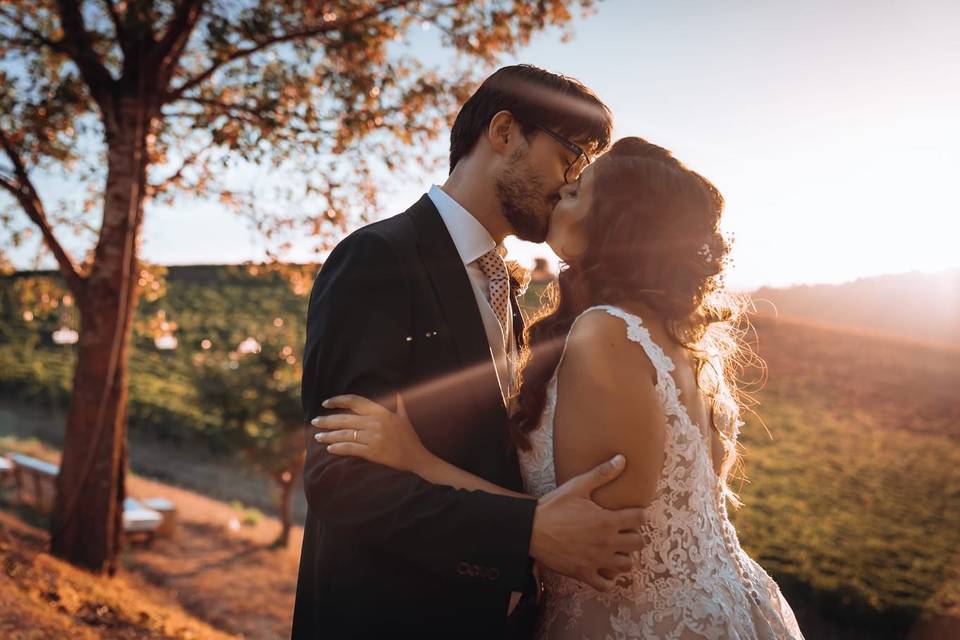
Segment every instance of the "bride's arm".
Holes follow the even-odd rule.
[[[324,402],[323,406],[328,409],[344,409],[351,412],[314,418],[311,423],[321,431],[314,436],[332,454],[358,457],[393,468],[412,472],[431,483],[450,486],[458,489],[475,490],[502,495],[527,498],[531,496],[504,488],[463,470],[435,455],[423,446],[406,413],[401,396],[397,394],[398,411],[395,413],[363,397],[352,395],[337,396]]]
[[[586,312],[573,326],[558,374],[558,387],[554,429],[555,460],[558,485],[617,453],[623,453],[629,462],[623,474],[607,485],[594,492],[594,500],[607,509],[648,506],[654,497],[663,462],[666,419],[655,387],[656,371],[640,344],[628,340],[625,322],[599,309]]]
[[[491,493],[516,497],[529,498],[533,496],[507,489],[461,469],[437,456],[430,454],[432,460],[416,473],[429,482],[436,484],[448,485],[458,489],[479,490]]]

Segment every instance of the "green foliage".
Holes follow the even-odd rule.
[[[166,278],[167,294],[158,300],[142,300],[136,313],[130,347],[128,421],[131,428],[168,440],[203,444],[213,451],[237,451],[238,441],[230,431],[223,428],[224,420],[209,403],[203,403],[197,382],[200,363],[224,358],[249,336],[266,345],[262,354],[279,353],[287,346],[295,363],[283,374],[289,401],[282,411],[287,417],[299,413],[299,363],[307,298],[292,291],[286,280],[274,272],[252,274],[243,266],[171,267]],[[75,347],[54,345],[49,335],[65,320],[60,313],[35,311],[32,303],[25,305],[15,294],[21,280],[38,274],[16,274],[0,280],[0,393],[38,403],[64,407],[68,406],[75,358]],[[179,347],[173,352],[158,351],[154,344],[153,322],[161,310],[175,326]],[[245,369],[230,372],[255,380],[258,372]],[[43,277],[59,283],[60,276],[46,272]],[[34,314],[30,322],[23,319],[25,310]],[[203,349],[203,340],[209,340],[209,350]],[[273,326],[279,317],[282,326]]]
[[[241,524],[248,526],[254,526],[260,522],[265,515],[258,509],[254,507],[248,507],[238,500],[232,500],[229,504],[230,507],[241,514],[239,520]]]
[[[254,526],[258,524],[263,517],[262,512],[255,508],[251,508],[244,511],[243,516],[240,523],[247,526]]]
[[[258,332],[257,351],[253,353],[223,352],[198,353],[194,355],[194,383],[200,408],[220,423],[220,431],[234,449],[242,451],[254,465],[278,480],[298,471],[303,448],[303,423],[299,399],[301,371],[298,343],[301,337],[291,329],[291,323],[284,322],[278,326],[275,319]]]

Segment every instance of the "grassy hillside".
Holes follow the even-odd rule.
[[[787,288],[762,288],[753,293],[756,299],[765,301],[759,305],[761,309],[771,313],[774,307],[781,317],[803,319],[860,330],[870,330],[883,334],[960,348],[960,268],[934,273],[908,273],[865,278],[843,284],[798,286]]]
[[[742,436],[748,481],[739,490],[746,505],[734,515],[744,547],[780,582],[812,638],[900,638],[922,614],[960,615],[960,371],[960,351],[761,317],[756,322],[760,353],[770,369],[766,385],[758,394],[757,416],[749,416]],[[186,267],[170,269],[166,297],[141,305],[137,321],[148,322],[160,308],[176,324],[180,347],[175,353],[158,353],[147,336],[136,337],[131,355],[131,429],[220,447],[216,424],[196,409],[189,368],[202,340],[210,339],[214,349],[233,349],[244,337],[274,330],[278,317],[297,357],[300,353],[306,300],[277,278],[252,275],[233,267]],[[25,322],[9,296],[13,281],[0,278],[0,393],[33,399],[36,403],[65,402],[68,394],[72,349],[51,345],[48,334],[59,324],[55,313]]]
[[[960,562],[960,396],[960,352],[762,318],[756,322],[760,355],[766,360],[770,377],[758,397],[757,416],[749,416],[743,435],[748,480],[740,492],[746,505],[734,516],[744,547],[802,603],[805,615],[847,620],[857,627],[874,627],[876,637],[900,637],[918,613],[960,614]]]

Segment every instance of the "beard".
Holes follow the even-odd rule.
[[[510,162],[495,182],[495,190],[503,215],[510,224],[516,237],[527,242],[542,243],[547,239],[550,215],[559,198],[559,193],[546,194],[542,179],[523,161],[524,153],[518,151],[510,158]]]

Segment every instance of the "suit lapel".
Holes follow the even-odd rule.
[[[452,332],[452,336],[462,367],[466,369],[476,367],[476,381],[467,385],[481,405],[497,407],[502,415],[498,418],[505,422],[506,416],[503,400],[486,333],[471,283],[459,254],[435,206],[425,194],[408,212],[416,227],[420,254],[446,321]]]

